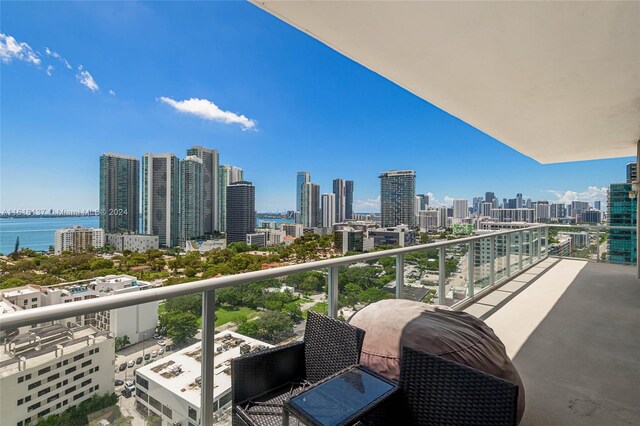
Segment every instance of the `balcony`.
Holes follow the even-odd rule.
[[[640,420],[636,391],[640,386],[640,370],[637,355],[640,351],[640,332],[637,325],[640,321],[640,287],[635,277],[635,268],[625,265],[614,265],[585,260],[549,256],[549,225],[536,225],[526,228],[492,232],[472,237],[313,262],[165,287],[139,292],[3,314],[0,318],[0,330],[8,330],[91,313],[194,293],[203,293],[203,317],[213,317],[216,289],[313,270],[326,271],[328,286],[327,298],[329,315],[337,318],[339,311],[339,267],[360,265],[390,257],[395,258],[395,280],[390,286],[396,297],[423,299],[424,295],[409,278],[416,268],[414,254],[429,251],[437,253],[437,271],[422,271],[436,282],[424,283],[434,297],[431,302],[466,311],[486,321],[503,341],[524,382],[527,405],[523,424],[637,424]],[[201,401],[228,401],[218,390],[214,395],[215,370],[222,361],[201,363],[202,370],[197,386]],[[201,353],[202,359],[216,360],[214,329],[203,322]],[[200,402],[201,409],[197,416],[204,424],[211,424],[214,418],[212,404]],[[456,269],[449,269],[446,262],[453,258],[458,260]],[[171,407],[173,422],[180,419],[179,411]],[[196,393],[193,405],[199,401]]]
[[[633,267],[557,258],[549,258],[506,283],[464,310],[486,321],[503,341],[521,376],[525,386],[527,407],[521,425],[562,424],[637,424],[640,420],[637,391],[640,386],[640,331],[637,325],[640,320],[640,287]]]

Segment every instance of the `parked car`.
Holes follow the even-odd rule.
[[[167,343],[163,340],[159,340],[158,343],[158,345],[163,346],[167,345],[165,344]]]
[[[135,392],[135,384],[133,380],[128,380],[124,383],[124,387],[130,391],[131,393]]]
[[[127,363],[121,363],[119,367],[119,371],[121,372],[125,370],[126,370],[127,366]]]
[[[167,350],[165,351],[170,351],[174,350],[174,346],[170,344],[168,344],[169,345],[166,345],[165,349]]]
[[[127,364],[128,367],[130,368],[134,367],[135,363],[135,361],[134,360],[130,360]]]
[[[115,379],[114,381],[114,385],[116,386],[120,386],[124,384],[124,382],[123,381],[119,379]]]
[[[157,352],[156,351],[152,351],[151,353],[151,357],[154,358],[157,356]]]
[[[162,355],[164,353],[164,349],[162,348],[160,348],[158,352],[159,355]]]
[[[149,360],[150,358],[150,354],[148,353],[144,355],[144,360]]]
[[[131,391],[125,387],[124,387],[121,392],[122,395],[127,398],[131,397],[132,395]]]
[[[143,357],[138,357],[136,360],[136,364],[141,364],[143,360]]]

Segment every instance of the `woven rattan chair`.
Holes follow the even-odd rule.
[[[431,425],[472,426],[496,426],[517,424],[517,410],[518,386],[508,381],[488,374],[468,366],[428,353],[403,346],[401,361],[399,384],[401,391],[391,399],[385,402],[362,420],[361,424],[369,426],[396,424],[411,426]]]
[[[359,363],[360,353],[364,336],[363,330],[320,314],[309,311],[305,331],[304,341],[245,355],[232,360],[232,386],[233,426],[258,425],[282,426],[282,412],[284,400],[307,386],[325,378],[349,366]]]

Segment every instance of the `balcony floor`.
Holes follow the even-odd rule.
[[[503,341],[521,376],[526,390],[526,411],[521,425],[640,425],[640,283],[635,277],[635,267],[595,263],[575,260],[549,258],[512,280],[465,310],[485,320]]]

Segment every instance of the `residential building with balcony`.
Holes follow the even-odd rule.
[[[244,181],[244,173],[243,169],[235,166],[227,165],[219,165],[218,190],[218,226],[220,232],[226,232],[227,192],[227,186],[240,181]]]
[[[0,407],[2,407],[1,424],[23,426],[36,423],[40,419],[61,413],[89,399],[94,395],[111,394],[114,390],[114,377],[113,362],[115,355],[114,340],[107,331],[101,331],[91,326],[78,327],[71,329],[55,324],[32,329],[25,333],[14,336],[0,346]]]
[[[416,173],[412,170],[396,170],[384,172],[380,175],[381,189],[381,215],[382,217],[381,226],[386,227],[392,227],[404,224],[414,229],[415,224],[415,183]]]
[[[77,252],[87,251],[96,248],[100,248],[104,247],[105,241],[105,234],[103,229],[99,228],[87,228],[80,226],[72,226],[74,227],[63,229],[58,229],[54,231],[54,254],[60,254],[64,251]]]
[[[219,186],[219,154],[217,150],[213,149],[205,148],[201,146],[194,146],[187,150],[187,156],[195,156],[202,160],[202,186],[201,190],[202,194],[202,234],[211,235],[216,231],[220,231],[219,216],[219,197],[220,193]]]
[[[173,154],[149,154],[143,154],[142,163],[142,234],[159,236],[160,247],[173,247],[178,245],[179,229],[180,187],[179,159]]]
[[[637,222],[637,202],[635,198],[631,198],[632,188],[632,184],[628,183],[620,183],[616,184],[612,183],[609,187],[608,198],[608,224],[611,228],[608,231],[608,259],[610,263],[625,264],[631,264],[636,263],[637,259],[636,249],[637,243],[637,233],[635,229]]]
[[[135,157],[112,153],[105,153],[100,158],[100,189],[99,196],[100,212],[99,227],[107,233],[128,231],[138,232],[139,224],[140,160]]]
[[[123,275],[108,276],[48,286],[29,285],[0,291],[0,299],[6,307],[10,307],[16,311],[26,310],[116,295],[128,294],[155,288],[153,284],[139,280],[133,276]],[[55,323],[71,328],[82,326],[93,326],[99,330],[112,332],[115,337],[127,336],[132,345],[154,335],[158,319],[158,302],[153,301],[147,303],[104,311],[68,317],[56,321]],[[8,334],[15,334],[18,330],[10,330]],[[32,326],[44,326],[48,324],[35,324]],[[22,332],[28,331],[22,328]]]
[[[255,188],[251,182],[243,181],[238,181],[226,186],[226,236],[227,244],[234,242],[246,242],[246,235],[254,233],[256,223],[255,200]]]

